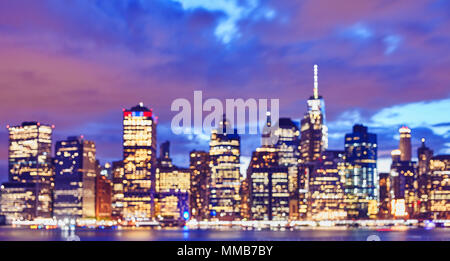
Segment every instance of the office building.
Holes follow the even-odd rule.
[[[189,197],[191,173],[189,169],[180,168],[173,165],[170,156],[170,143],[167,141],[160,146],[160,156],[158,160],[158,165],[156,173],[156,184],[155,207],[155,214],[159,221],[179,222],[187,220],[190,218],[189,205]]]
[[[429,196],[429,191],[432,185],[431,183],[430,166],[430,161],[433,156],[433,151],[425,145],[425,140],[423,137],[421,146],[417,149],[418,161],[418,165],[417,169],[418,181],[417,179],[418,185],[417,191],[418,195],[418,218],[427,218],[430,211],[430,204],[428,196]]]
[[[132,220],[136,219],[143,220],[154,218],[154,194],[155,188],[156,158],[156,124],[151,111],[141,103],[140,104],[128,110],[123,110],[123,165],[124,169],[123,184],[123,217],[128,220]]]
[[[112,216],[114,219],[118,219],[118,220],[123,218],[123,211],[124,201],[123,203],[124,195],[124,174],[123,161],[116,161],[112,163]]]
[[[59,218],[91,218],[95,217],[95,181],[97,173],[96,148],[94,142],[85,139],[82,135],[81,137],[68,137],[67,140],[58,141],[55,146],[55,179],[54,202],[54,217]]]
[[[309,208],[308,213],[309,219],[316,220],[334,220],[345,219],[347,216],[345,204],[344,191],[343,187],[345,176],[345,170],[344,151],[325,150],[315,164],[309,178]]]
[[[30,183],[34,183],[39,184],[38,189],[38,199],[36,209],[36,217],[49,218],[52,216],[53,208],[52,196],[54,178],[54,174],[52,164],[51,151],[53,126],[44,125],[37,122],[24,122],[18,126],[7,126],[9,134],[8,160],[9,164],[9,182]]]
[[[379,195],[378,186],[379,183],[377,169],[377,138],[376,134],[369,133],[367,127],[362,125],[357,124],[353,126],[353,132],[345,135],[345,160],[346,164],[344,189],[346,196],[347,213],[350,218],[364,218],[374,214],[369,212],[369,207],[377,204]]]
[[[277,149],[268,147],[261,147],[252,153],[251,161],[247,173],[247,177],[249,185],[249,204],[250,216],[252,220],[289,220],[289,176],[288,167],[279,165],[279,155]]]
[[[429,191],[429,197],[430,217],[434,219],[450,219],[450,155],[438,155],[430,158],[430,179],[431,179]]]
[[[223,120],[219,124],[218,129],[212,130],[210,144],[211,176],[209,188],[209,206],[211,218],[222,220],[235,220],[240,219],[240,213],[239,204],[241,200],[239,192],[241,184],[240,163],[240,137],[237,133],[237,130],[232,128],[224,116]],[[231,129],[231,133],[227,133]]]
[[[206,220],[210,217],[209,206],[209,188],[211,173],[209,152],[194,150],[190,152],[190,162],[191,180],[190,203],[191,216],[197,220]]]
[[[95,217],[99,220],[106,220],[111,219],[112,215],[112,182],[107,177],[103,175],[97,175],[96,178],[95,202]]]

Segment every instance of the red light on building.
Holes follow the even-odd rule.
[[[152,117],[152,112],[151,111],[148,111],[144,112],[144,117]]]
[[[130,117],[132,113],[129,111],[124,111],[124,117]]]

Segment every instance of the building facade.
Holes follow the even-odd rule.
[[[170,143],[167,141],[160,146],[160,157],[158,160],[158,165],[156,173],[156,184],[155,207],[155,214],[159,221],[167,222],[181,222],[190,219],[189,204],[189,198],[191,173],[189,169],[180,168],[173,165],[170,156]]]
[[[429,200],[430,214],[431,218],[438,219],[450,219],[450,155],[438,155],[431,158],[430,163],[430,173],[431,185],[429,191]]]
[[[418,161],[417,172],[418,178],[417,183],[418,181],[418,186],[417,191],[418,195],[418,217],[424,218],[428,217],[429,212],[430,212],[429,191],[432,185],[431,183],[430,168],[430,161],[433,156],[433,151],[425,145],[425,140],[423,137],[421,147],[419,147],[417,151]]]
[[[276,149],[278,154],[278,161],[279,166],[287,167],[289,174],[289,192],[290,196],[289,200],[290,212],[290,218],[294,220],[298,219],[299,215],[298,205],[299,207],[299,193],[298,166],[300,158],[300,153],[299,149],[300,143],[300,132],[298,126],[289,118],[280,118],[277,127],[274,132],[274,133],[277,138],[277,143],[272,147]]]
[[[67,140],[58,141],[55,146],[55,179],[54,202],[54,217],[61,218],[69,217],[74,218],[95,218],[95,186],[97,173],[96,148],[94,142],[86,140],[82,137],[68,137]]]
[[[362,125],[353,125],[353,132],[345,135],[345,162],[346,164],[344,188],[346,196],[347,213],[350,218],[361,218],[368,217],[376,213],[369,213],[369,205],[377,204],[379,192],[378,190],[377,155],[377,138],[376,134],[369,133],[367,127]]]
[[[35,122],[24,122],[18,126],[7,126],[9,134],[8,160],[9,164],[9,182],[28,183],[34,183],[39,184],[38,194],[38,198],[35,217],[49,218],[52,216],[53,208],[52,196],[54,177],[51,154],[53,126],[46,125]]]
[[[205,151],[198,151],[194,150],[190,152],[190,162],[191,180],[190,203],[191,216],[197,220],[206,220],[210,218],[209,203],[209,186],[211,175],[210,160],[209,153]]]
[[[123,218],[124,198],[124,172],[123,161],[116,161],[112,163],[112,217],[117,220],[121,219]]]
[[[128,220],[137,219],[150,219],[154,217],[154,197],[155,185],[156,163],[156,123],[153,117],[151,109],[146,108],[142,103],[132,108],[123,112],[123,165],[124,169],[123,184],[123,217]]]
[[[308,218],[314,220],[334,220],[345,219],[347,216],[344,193],[345,168],[344,151],[325,150],[317,161],[310,175],[309,186],[309,201]]]
[[[253,152],[251,161],[247,171],[247,175],[249,186],[249,204],[250,216],[252,220],[283,220],[285,221],[289,219],[289,174],[288,167],[279,164],[279,155],[277,149],[269,147],[262,147]]]
[[[239,193],[241,180],[240,167],[240,137],[237,133],[236,129],[232,129],[231,133],[227,133],[231,128],[230,123],[224,118],[219,124],[219,128],[212,131],[210,143],[211,176],[209,188],[209,203],[210,215],[212,219],[227,220],[235,220],[240,218],[240,210],[239,208],[241,199]]]
[[[102,175],[97,175],[96,179],[95,202],[95,217],[99,220],[106,220],[111,219],[112,215],[112,182],[106,176]]]

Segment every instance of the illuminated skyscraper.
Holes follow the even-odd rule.
[[[337,151],[325,150],[315,164],[314,168],[310,175],[309,186],[309,206],[308,215],[310,219],[317,220],[330,220],[345,219],[347,216],[345,205],[343,184],[345,177],[345,172],[344,151]]]
[[[67,140],[57,142],[55,148],[55,180],[54,203],[54,217],[91,218],[95,217],[95,180],[97,175],[96,148],[94,142],[86,140],[82,137],[68,137]]]
[[[432,186],[431,182],[430,167],[430,161],[433,156],[433,151],[425,145],[425,140],[426,139],[422,138],[422,143],[421,147],[419,147],[417,151],[418,155],[418,166],[417,170],[418,178],[417,182],[418,182],[418,213],[419,217],[425,218],[428,214],[430,209],[429,202],[429,190]]]
[[[123,186],[124,194],[123,202],[124,204],[123,215],[125,219],[131,219],[135,218],[144,219],[149,219],[154,217],[154,197],[155,183],[156,161],[156,123],[153,117],[152,112],[141,103],[141,104],[123,112],[123,144],[124,188]]]
[[[379,193],[378,188],[377,157],[377,138],[376,134],[369,133],[367,127],[362,125],[353,125],[353,132],[345,135],[345,151],[346,171],[344,188],[345,190],[347,206],[347,213],[351,218],[366,217],[374,212],[369,214],[369,205],[373,205],[377,202]]]
[[[403,161],[411,161],[412,150],[411,147],[411,129],[405,126],[404,126],[399,129],[400,138],[399,147],[399,148],[401,152],[400,160]]]
[[[155,213],[158,219],[162,221],[179,222],[190,218],[189,209],[190,174],[190,169],[179,168],[173,165],[170,156],[170,143],[167,141],[160,146],[160,157],[158,160],[158,165],[156,173],[156,185],[155,208]]]
[[[123,162],[121,161],[115,161],[112,165],[112,217],[115,219],[121,219],[123,216],[123,211],[124,201],[123,203],[124,195],[124,173]]]
[[[278,156],[278,161],[279,166],[283,166],[288,168],[289,176],[290,211],[290,215],[293,220],[298,218],[299,181],[298,180],[298,166],[300,153],[299,152],[300,138],[299,140],[300,133],[297,125],[289,118],[279,118],[278,128],[275,129],[274,133],[277,138],[277,143],[273,147],[277,150]]]
[[[190,152],[191,187],[190,200],[190,206],[192,217],[198,220],[205,220],[210,218],[209,205],[209,183],[211,174],[210,161],[209,153],[204,151],[198,151],[194,150]]]
[[[239,207],[241,199],[239,194],[241,177],[240,170],[240,138],[235,128],[231,133],[227,133],[227,129],[231,129],[229,123],[225,118],[219,123],[219,128],[212,131],[210,145],[211,173],[211,177],[209,191],[210,198],[209,202],[210,206],[210,213],[212,217],[221,220],[232,220],[239,219],[240,213]]]
[[[390,186],[391,208],[391,214],[395,217],[407,217],[411,218],[415,215],[417,208],[417,179],[415,163],[411,161],[403,161],[401,160],[403,153],[399,150],[394,150],[392,153],[392,162],[390,174],[390,180],[391,188]]]
[[[289,216],[289,190],[288,185],[289,181],[288,176],[288,167],[282,166],[279,163],[279,156],[277,148],[267,147],[262,147],[253,152],[251,161],[247,171],[247,177],[249,184],[249,202],[250,216],[252,220],[288,220]]]
[[[41,217],[50,218],[52,214],[52,193],[54,178],[54,173],[52,167],[51,151],[52,141],[52,133],[53,127],[35,122],[24,122],[19,126],[7,126],[9,133],[9,151],[8,155],[9,163],[9,182],[34,183],[39,184],[37,193],[38,198],[35,217]]]
[[[439,155],[431,158],[430,163],[430,172],[431,186],[429,190],[429,196],[430,216],[435,219],[450,219],[450,155]]]
[[[301,126],[300,130],[301,134],[300,139],[300,144],[301,148],[300,153],[301,160],[305,163],[314,161],[319,158],[321,152],[327,149],[328,145],[328,131],[325,118],[325,104],[323,98],[318,93],[318,66],[314,65],[314,94],[307,100],[308,110],[301,121]]]

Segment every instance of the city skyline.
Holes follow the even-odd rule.
[[[448,115],[441,112],[450,110],[450,98],[448,90],[450,61],[444,54],[449,52],[449,32],[448,1],[395,2],[391,3],[348,1],[339,5],[324,5],[322,1],[306,1],[300,4],[283,1],[228,1],[202,2],[180,1],[122,2],[72,3],[64,5],[50,1],[39,4],[33,2],[19,1],[0,4],[0,59],[0,84],[4,99],[0,112],[0,181],[7,180],[7,124],[14,125],[33,120],[55,125],[54,141],[62,140],[69,136],[82,135],[96,143],[98,157],[103,163],[121,159],[121,109],[133,106],[140,102],[152,107],[159,118],[158,145],[167,139],[172,142],[174,164],[187,168],[192,148],[208,150],[209,136],[172,135],[169,125],[174,113],[170,112],[170,102],[177,98],[191,99],[194,90],[203,90],[205,96],[217,98],[280,98],[280,117],[289,117],[299,122],[306,110],[305,102],[312,93],[313,81],[311,66],[316,63],[320,65],[319,88],[326,101],[329,149],[343,150],[343,139],[355,123],[365,124],[379,139],[379,168],[382,173],[390,168],[390,152],[398,146],[398,128],[405,125],[412,129],[412,152],[416,151],[423,136],[436,154],[449,154],[449,128]],[[242,136],[242,162],[249,163],[252,151],[260,145],[260,136]],[[350,13],[343,8],[350,5]],[[246,166],[240,170],[245,175]]]

